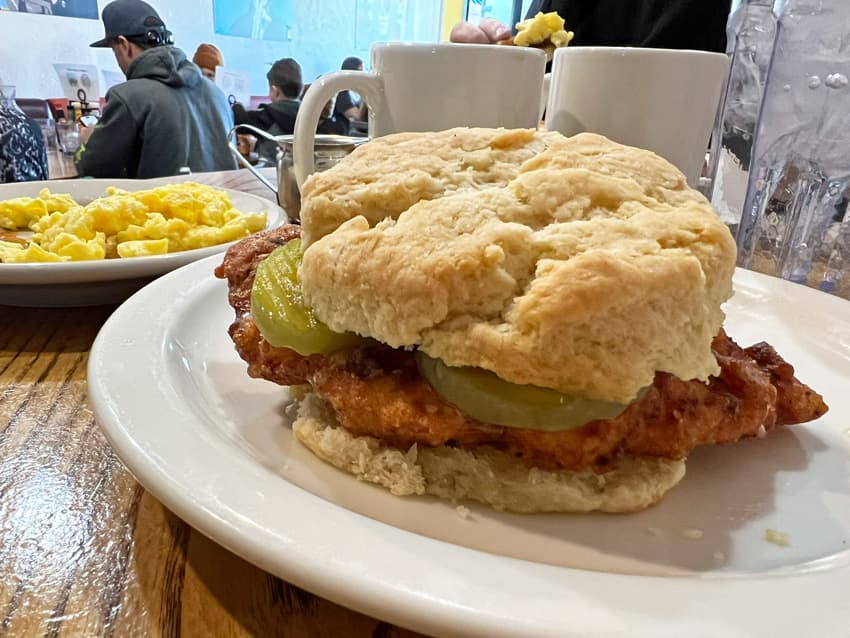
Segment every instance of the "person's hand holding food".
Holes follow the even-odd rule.
[[[485,18],[476,25],[469,22],[459,22],[453,28],[450,34],[450,40],[457,43],[500,44],[540,48],[546,52],[547,59],[551,60],[556,48],[567,46],[574,37],[573,32],[566,30],[564,20],[555,12],[544,13],[540,12],[533,17],[518,23],[516,36],[512,36],[510,29],[498,20]]]
[[[509,27],[496,19],[486,18],[480,21],[478,25],[468,22],[460,22],[454,25],[450,34],[450,42],[474,44],[475,43],[484,44],[491,44],[511,39],[511,31]]]

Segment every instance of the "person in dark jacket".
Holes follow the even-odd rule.
[[[317,134],[327,134],[349,136],[349,120],[344,116],[337,113],[335,109],[336,97],[332,97],[326,104],[320,114],[316,130]],[[302,92],[301,99],[303,99],[311,85],[306,83]]]
[[[261,104],[257,110],[246,110],[242,104],[237,103],[233,105],[235,124],[248,124],[268,132],[273,135],[293,134],[303,86],[301,66],[293,58],[285,58],[275,62],[267,73],[271,103]],[[277,152],[277,145],[267,140],[261,139],[257,143],[256,150],[260,157],[273,163]]]
[[[731,0],[533,0],[526,15],[531,18],[539,12],[555,11],[565,20],[566,28],[576,34],[569,46],[626,46],[701,50],[719,52],[725,52],[726,38],[725,28],[731,7]],[[482,20],[480,24],[458,23],[452,30],[451,41],[481,43],[496,42],[510,37],[510,28],[493,20]]]
[[[103,115],[86,142],[80,146],[75,158],[77,169],[83,176],[146,178],[174,175],[187,168],[193,172],[223,170],[237,168],[226,138],[232,124],[232,115],[224,94],[208,80],[181,50],[171,45],[171,35],[154,9],[141,0],[116,0],[104,8],[102,16],[106,32],[105,38],[91,44],[92,47],[111,47],[127,81],[112,88],[108,93]]]
[[[337,94],[334,110],[335,116],[343,117],[350,121],[365,121],[367,113],[367,108],[361,97],[352,91],[346,90]],[[341,70],[363,71],[363,63],[360,58],[352,56],[344,59],[341,65]]]
[[[292,134],[303,88],[303,84],[301,68],[297,61],[291,58],[285,58],[275,62],[267,74],[269,90],[270,103],[261,104],[257,110],[246,110],[243,105],[238,103],[233,106],[234,117],[236,124],[249,124],[275,135]]]

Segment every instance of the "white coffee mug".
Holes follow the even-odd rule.
[[[324,75],[311,84],[298,111],[294,132],[294,169],[299,187],[313,171],[313,142],[320,113],[329,100],[341,90],[351,89],[363,96],[369,108],[369,137],[377,137],[398,132],[437,131],[459,126],[522,128],[536,128],[540,122],[545,56],[542,50],[522,47],[445,43],[378,43],[371,48],[371,72],[341,71]]]
[[[677,166],[685,175],[691,187],[698,184],[717,108],[728,72],[729,60],[725,54],[700,51],[619,47],[566,47],[555,51],[546,114],[546,128],[569,136],[582,132],[598,133],[620,143],[651,150]]]

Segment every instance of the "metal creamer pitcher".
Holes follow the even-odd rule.
[[[300,209],[301,203],[300,194],[293,170],[293,149],[294,135],[290,134],[276,136],[250,125],[243,124],[234,126],[228,135],[230,148],[239,163],[250,171],[266,186],[276,194],[278,203],[286,212],[291,221],[300,221]],[[242,156],[234,142],[236,130],[243,130],[274,143],[278,148],[276,161],[277,177],[277,187],[273,184]],[[314,151],[315,171],[322,171],[331,168],[367,139],[337,135],[317,134],[315,138]]]

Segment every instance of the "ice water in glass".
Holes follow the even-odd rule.
[[[847,209],[850,196],[850,8],[849,0],[786,0],[780,19],[754,146],[746,200],[738,234],[739,265],[808,285],[850,299],[850,216]]]

